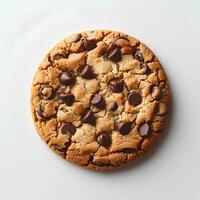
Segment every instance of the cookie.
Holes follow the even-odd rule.
[[[167,79],[164,71],[159,61],[149,48],[138,40],[126,34],[117,32],[100,30],[95,30],[73,35],[65,39],[59,43],[47,54],[37,70],[33,80],[31,92],[31,106],[33,119],[37,130],[42,139],[47,143],[50,148],[65,159],[87,168],[98,170],[108,170],[120,167],[131,162],[139,159],[150,149],[157,140],[163,129],[167,118],[169,99],[169,89]]]

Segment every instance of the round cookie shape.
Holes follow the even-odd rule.
[[[160,135],[164,128],[167,118],[169,103],[169,87],[166,75],[159,61],[150,49],[144,44],[135,38],[124,33],[104,30],[91,30],[70,36],[60,42],[51,50],[47,54],[39,66],[33,79],[31,91],[31,107],[33,119],[38,133],[51,149],[65,159],[79,165],[90,169],[99,170],[110,170],[124,166],[131,162],[136,161],[149,151]]]

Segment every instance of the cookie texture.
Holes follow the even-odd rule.
[[[149,48],[138,40],[126,34],[118,32],[98,30],[84,32],[70,36],[59,43],[47,54],[37,70],[33,80],[31,91],[31,106],[33,119],[37,130],[42,139],[47,143],[50,148],[65,159],[87,168],[98,170],[107,170],[117,168],[140,158],[151,148],[158,138],[164,127],[167,118],[169,99],[169,89],[167,79],[164,71],[159,61]]]

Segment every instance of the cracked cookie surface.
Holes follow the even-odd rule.
[[[126,34],[112,31],[95,30],[73,35],[65,39],[59,43],[47,54],[37,70],[33,80],[31,92],[31,103],[32,113],[36,128],[42,139],[47,143],[50,148],[65,159],[77,164],[91,169],[102,170],[107,170],[119,167],[132,161],[136,161],[148,151],[158,138],[163,129],[166,122],[169,100],[169,89],[167,79],[164,71],[160,63],[151,50],[138,40]]]

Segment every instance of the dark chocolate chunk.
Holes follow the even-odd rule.
[[[117,130],[123,135],[125,135],[129,133],[132,127],[132,123],[131,122],[127,122],[121,121],[117,123]]]
[[[148,123],[146,123],[142,124],[139,128],[139,134],[142,136],[147,136],[149,133],[149,127]]]
[[[124,81],[120,79],[116,79],[118,80],[112,80],[110,83],[110,89],[115,93],[119,93],[123,91],[124,85]]]
[[[102,96],[99,94],[94,94],[94,95],[91,100],[91,104],[96,107],[100,109],[106,108],[105,107],[105,102],[103,96]]]
[[[70,72],[65,71],[65,72],[62,73],[60,77],[60,81],[62,85],[68,86],[74,84],[75,80],[75,79],[74,75]]]
[[[72,106],[75,100],[75,96],[72,94],[68,94],[70,93],[66,94],[68,93],[60,93],[59,96],[59,103],[64,103],[68,106]]]
[[[95,75],[91,66],[87,65],[82,69],[80,76],[81,75],[82,78],[87,79],[92,79],[96,76]]]
[[[40,118],[44,119],[45,117],[43,113],[44,111],[41,105],[39,105],[36,110],[37,113]]]
[[[110,110],[114,111],[117,110],[118,106],[119,105],[115,102],[113,102],[110,107]]]
[[[112,141],[111,135],[110,134],[102,133],[104,134],[100,134],[97,138],[97,141],[101,146],[108,147],[111,145]]]
[[[95,48],[96,48],[96,42],[93,40],[87,40],[85,37],[83,41],[83,46],[86,51],[89,51]]]
[[[109,50],[108,51],[106,55],[107,58],[114,62],[119,62],[121,59],[121,51],[119,47],[114,47],[116,48],[112,48]]]
[[[84,114],[82,121],[83,123],[87,123],[93,125],[94,126],[96,122],[95,116],[94,115],[92,111],[91,110],[87,110]]]
[[[141,104],[142,100],[142,98],[140,94],[138,92],[134,91],[132,92],[128,95],[128,101],[130,105],[136,106],[140,104]]]
[[[141,62],[144,62],[144,59],[142,53],[141,53],[137,51],[136,51],[134,56],[135,58],[136,59]]]
[[[68,134],[69,133],[73,135],[73,133],[74,135],[76,131],[76,127],[72,124],[73,123],[68,122],[64,123],[61,127],[60,130],[62,134]]]

